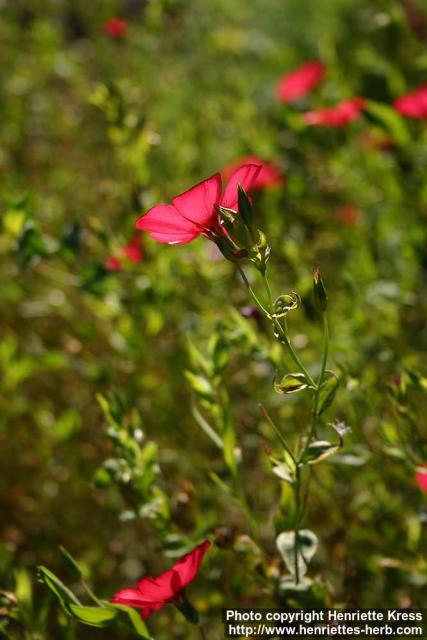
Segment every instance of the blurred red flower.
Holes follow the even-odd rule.
[[[305,96],[323,80],[326,72],[326,67],[320,62],[316,60],[312,60],[307,62],[297,69],[283,76],[279,81],[276,87],[276,94],[279,100],[285,103],[293,102]]]
[[[144,257],[141,245],[142,241],[140,234],[134,234],[129,242],[121,248],[121,253],[124,258],[133,263],[139,263],[143,261]],[[109,271],[113,272],[121,270],[123,267],[123,260],[117,256],[109,256],[104,263],[104,268]]]
[[[238,211],[238,185],[240,184],[245,191],[250,191],[261,169],[261,165],[245,164],[238,169],[231,176],[223,194],[221,175],[217,173],[174,198],[171,205],[161,204],[155,206],[137,220],[136,225],[137,230],[146,230],[154,240],[162,243],[175,244],[182,244],[190,242],[201,235],[209,237],[223,235],[223,230],[217,210],[218,206]]]
[[[366,99],[359,97],[354,98],[343,101],[334,107],[315,110],[307,112],[303,115],[304,122],[308,125],[321,127],[326,126],[341,128],[358,119],[366,104]]]
[[[427,119],[427,85],[422,85],[412,92],[402,96],[396,99],[393,104],[395,109],[404,116],[419,119]]]
[[[356,224],[359,218],[360,211],[358,207],[352,204],[346,204],[339,208],[338,215],[341,221],[348,226],[352,226]]]
[[[416,480],[417,478],[418,485],[421,490],[422,491],[427,494],[427,467],[418,467],[418,469],[416,475]]]
[[[115,256],[111,256],[106,259],[104,263],[104,267],[107,271],[114,272],[119,271],[123,268],[123,264],[121,260]]]
[[[157,578],[147,577],[137,582],[137,588],[127,588],[116,593],[110,600],[111,602],[137,608],[141,610],[140,614],[143,619],[147,618],[155,611],[160,609],[169,602],[182,603],[182,591],[197,575],[202,561],[211,544],[207,539],[178,560],[172,568],[160,574]]]
[[[231,179],[232,174],[246,164],[260,165],[261,169],[252,184],[251,189],[252,191],[265,188],[283,186],[285,179],[278,165],[273,162],[262,161],[258,156],[246,156],[238,162],[229,165],[224,168],[222,172],[223,177],[227,180]]]
[[[141,244],[141,236],[138,234],[134,234],[129,242],[122,248],[122,252],[125,258],[134,263],[142,262],[144,256],[143,255]]]
[[[104,33],[108,36],[114,39],[122,39],[126,36],[128,28],[128,24],[124,19],[117,17],[113,17],[104,22]]]

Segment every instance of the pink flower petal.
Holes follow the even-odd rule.
[[[190,189],[174,198],[172,202],[174,206],[184,218],[200,228],[199,234],[203,231],[200,227],[208,227],[212,223],[212,219],[216,216],[215,206],[219,201],[221,195],[222,185],[220,173],[217,173],[209,178],[199,183]]]
[[[104,24],[104,30],[105,34],[114,39],[121,39],[125,37],[127,32],[128,26],[126,21],[118,17],[114,17],[107,20]]]
[[[315,126],[329,126],[337,128],[344,127],[360,117],[361,113],[367,104],[365,98],[356,97],[342,102],[333,107],[315,110],[307,112],[303,115],[304,122],[308,125]]]
[[[236,163],[226,166],[222,172],[222,174],[226,180],[229,180],[235,171],[243,165],[248,164],[261,165],[261,169],[257,177],[251,187],[251,191],[262,189],[281,186],[284,184],[285,180],[278,165],[273,162],[264,161],[257,156],[246,156]]]
[[[171,245],[175,244],[179,245],[188,243],[200,236],[200,232],[188,233],[181,233],[175,232],[171,233],[167,233],[151,232],[150,237],[158,242],[162,243],[166,243]]]
[[[165,602],[161,602],[161,603],[152,604],[152,605],[144,607],[141,610],[140,615],[143,620],[146,620],[153,612],[158,610],[162,608],[166,604]]]
[[[211,544],[207,539],[191,551],[178,560],[172,568],[160,574],[157,578],[147,577],[141,580],[137,584],[137,589],[125,589],[118,592],[111,598],[111,602],[134,607],[141,609],[141,616],[144,620],[154,611],[160,609],[169,601],[178,599],[183,588],[189,584],[196,576],[204,556]]]
[[[418,485],[422,492],[426,493],[427,495],[427,467],[419,467],[416,474],[416,478],[418,483]]]
[[[238,207],[238,191],[237,188],[239,183],[246,192],[250,191],[251,187],[255,182],[262,168],[262,165],[246,164],[236,170],[231,177],[227,185],[223,196],[221,200],[221,205],[223,206],[237,211]]]
[[[130,262],[137,263],[141,262],[143,259],[143,254],[141,246],[141,237],[139,234],[135,234],[131,239],[122,249],[122,253]]]
[[[123,267],[122,261],[118,258],[114,256],[111,256],[106,259],[104,263],[104,267],[107,271],[114,272],[120,271]]]
[[[182,217],[181,213],[173,205],[160,204],[152,208],[137,220],[135,225],[138,230],[144,230],[152,232],[168,233],[185,233],[192,232],[194,227],[189,221]]]
[[[280,101],[287,103],[295,101],[305,96],[323,80],[326,72],[326,67],[320,61],[315,60],[307,62],[294,71],[283,76],[280,80],[276,88],[276,94]]]
[[[404,116],[419,119],[427,119],[427,84],[419,87],[414,91],[403,96],[402,96],[394,101],[394,108]]]
[[[201,229],[182,216],[180,212],[172,205],[161,204],[154,207],[136,221],[136,228],[140,230],[145,230],[149,232],[151,237],[159,242],[173,244],[181,244],[189,242],[200,235]]]
[[[182,557],[175,565],[173,569],[178,573],[181,583],[184,587],[190,583],[196,576],[198,572],[204,556],[212,544],[207,539],[204,542],[200,544],[191,551]]]
[[[338,211],[338,215],[342,222],[346,225],[351,226],[355,225],[358,221],[360,213],[360,211],[358,207],[352,204],[346,204],[341,207]]]
[[[134,589],[129,588],[118,591],[111,599],[111,602],[119,604],[123,604],[127,606],[135,607],[139,607],[145,605],[146,603],[139,589]]]

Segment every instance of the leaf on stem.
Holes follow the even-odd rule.
[[[274,474],[282,480],[292,483],[294,482],[294,478],[292,470],[286,462],[282,462],[278,464],[273,464],[272,470]]]
[[[288,394],[297,392],[306,389],[310,386],[307,381],[305,375],[302,373],[290,373],[285,375],[279,383],[274,382],[273,386],[275,391],[280,394]]]
[[[334,444],[328,441],[319,441],[321,440],[312,442],[307,448],[302,456],[301,460],[301,464],[317,464],[322,461],[328,458],[336,453],[340,450],[341,446],[340,444]]]
[[[107,626],[117,618],[117,612],[112,609],[98,606],[86,606],[71,604],[68,607],[70,614],[78,621],[89,626],[98,627],[103,627]]]
[[[286,316],[289,311],[294,310],[299,308],[301,304],[301,298],[297,293],[292,291],[290,294],[285,294],[281,295],[275,300],[273,305],[274,311],[273,318],[281,318]]]
[[[70,573],[70,575],[79,580],[82,578],[82,571],[77,562],[72,556],[64,547],[60,546],[59,549],[61,554]]]
[[[240,184],[238,184],[238,210],[241,217],[245,225],[250,229],[252,223],[253,217],[253,208],[250,200],[248,196]]]
[[[327,371],[330,377],[322,383],[319,392],[319,397],[317,411],[317,415],[320,416],[332,403],[334,399],[340,381],[336,374],[331,371]]]
[[[289,531],[283,532],[276,538],[276,545],[280,553],[287,568],[295,580],[295,553],[297,552],[298,573],[300,578],[304,577],[307,571],[310,562],[316,552],[318,545],[318,538],[311,530],[303,529],[298,532],[297,538],[294,531]],[[295,549],[295,543],[297,539],[297,549]]]
[[[72,604],[76,605],[80,605],[81,603],[72,591],[65,585],[62,582],[59,578],[44,566],[38,566],[38,572],[39,576],[42,581],[55,595],[64,608],[68,605]]]

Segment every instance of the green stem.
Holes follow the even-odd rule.
[[[298,547],[299,531],[303,514],[306,504],[308,488],[304,497],[303,506],[301,510],[300,497],[300,470],[299,465],[316,432],[317,421],[318,417],[318,409],[320,389],[324,379],[328,357],[329,337],[328,321],[326,311],[322,315],[322,319],[324,336],[323,353],[321,369],[315,389],[315,393],[313,403],[313,411],[311,428],[305,445],[300,455],[296,470],[295,492],[296,502],[295,540],[294,546],[295,558],[295,580],[297,585],[299,582]]]
[[[305,445],[300,455],[299,462],[302,460],[312,440],[316,433],[316,429],[318,417],[318,407],[319,403],[320,389],[324,379],[328,357],[329,335],[328,321],[326,312],[322,312],[322,319],[324,335],[323,355],[322,360],[321,369],[315,390],[313,404],[312,421],[310,431]]]
[[[268,278],[267,279],[266,271],[260,273],[266,290],[267,296],[269,303],[270,312],[272,313],[274,312],[273,305],[273,298],[271,289]]]
[[[239,477],[235,485],[236,498],[246,517],[248,523],[251,536],[255,541],[257,538],[257,527],[256,520],[251,510],[246,497],[243,486],[241,475],[239,473]]]
[[[102,604],[95,594],[93,592],[89,586],[84,579],[81,579],[80,583],[82,587],[86,592],[91,599],[99,605],[102,606]]]
[[[255,303],[260,309],[264,314],[267,317],[269,317],[269,313],[262,304],[256,295],[251,286],[242,268],[238,265],[238,269],[246,287],[251,295]]]
[[[296,459],[292,451],[286,442],[280,431],[271,418],[265,407],[261,404],[258,405],[265,418],[273,429],[284,448],[290,456],[293,461],[296,466],[297,464]]]
[[[301,480],[300,475],[300,469],[297,465],[296,469],[295,488],[296,516],[295,518],[294,535],[294,564],[295,582],[297,586],[299,583],[299,533],[301,519],[300,496],[300,484]]]
[[[217,386],[215,390],[217,403],[221,410],[219,417],[220,424],[218,425],[222,434],[232,433],[233,443],[232,460],[227,460],[226,449],[222,442],[225,462],[229,469],[232,475],[234,492],[236,501],[242,509],[246,517],[248,523],[251,536],[256,539],[256,520],[251,511],[244,489],[242,476],[237,462],[234,455],[234,449],[235,443],[234,434],[234,430],[230,413],[230,406],[228,392],[223,388]]]
[[[239,272],[254,302],[263,313],[272,323],[277,336],[285,347],[288,354],[314,391],[312,422],[307,441],[297,461],[280,432],[265,409],[260,405],[261,410],[287,452],[295,463],[295,481],[294,485],[295,497],[294,551],[294,567],[295,581],[298,586],[300,580],[299,563],[299,532],[306,501],[307,495],[304,496],[303,506],[301,509],[301,473],[299,465],[316,431],[320,390],[324,379],[328,355],[328,325],[326,312],[322,313],[322,318],[324,335],[323,354],[320,374],[316,383],[305,367],[292,347],[287,330],[285,318],[282,323],[274,315],[274,303],[271,288],[265,271],[261,272],[261,276],[268,300],[268,309],[263,305],[253,290],[242,268],[238,265]]]
[[[272,316],[273,308],[273,299],[270,286],[265,271],[261,275],[267,293],[270,310],[267,310],[261,302],[251,286],[242,268],[238,264],[238,269],[246,287],[255,303],[265,316],[268,319],[273,323],[277,333],[287,350],[289,355],[297,367],[304,375],[309,384],[314,388],[316,388],[316,384],[314,380],[303,365],[291,344],[286,330],[277,319]]]
[[[273,320],[274,325],[278,331],[283,343],[287,349],[289,355],[299,369],[304,375],[310,386],[316,389],[316,384],[314,380],[305,367],[294,350],[290,342],[289,337],[286,330],[280,323],[277,319]]]
[[[290,356],[299,369],[304,375],[311,386],[315,387],[315,382],[306,369],[293,348],[290,341],[286,328],[285,319],[284,322],[284,326],[280,323],[278,319],[271,315],[272,322],[282,339],[283,343],[287,349]],[[266,272],[264,270],[261,275],[267,295],[269,302],[269,307],[272,315],[274,313],[274,309],[272,292]]]

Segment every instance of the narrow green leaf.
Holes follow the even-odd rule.
[[[71,575],[80,580],[82,577],[82,572],[78,564],[71,555],[64,547],[60,546],[59,549],[62,556],[69,570]]]
[[[209,345],[209,352],[212,359],[213,364],[214,368],[214,373],[217,375],[223,371],[227,365],[229,360],[228,345],[224,337],[220,333],[215,333],[211,338]]]
[[[222,439],[224,450],[224,459],[228,467],[234,476],[237,476],[237,464],[235,452],[236,444],[236,439],[235,434],[234,427],[230,419],[226,419],[226,421],[222,435]]]
[[[68,604],[68,609],[73,617],[78,621],[84,624],[95,627],[105,627],[112,623],[119,613],[110,608],[86,606],[72,604]]]
[[[216,445],[218,448],[223,449],[223,442],[220,437],[216,432],[209,424],[195,406],[193,406],[192,411],[193,416],[198,424],[202,429]]]
[[[32,608],[33,600],[33,593],[31,580],[30,575],[26,569],[22,568],[18,568],[14,571],[15,585],[15,594],[19,604],[20,608],[26,609],[26,611],[31,612]]]
[[[128,607],[124,605],[114,604],[110,604],[111,608],[119,610],[122,614],[127,616],[131,623],[138,636],[144,640],[151,640],[151,637],[147,628],[144,622],[141,618],[139,614],[135,609]]]
[[[253,218],[253,208],[248,196],[240,184],[238,186],[238,210],[241,217],[246,226],[250,228]]]
[[[203,372],[207,375],[211,375],[211,364],[188,337],[188,350],[191,361],[194,368],[201,368]]]
[[[209,476],[216,486],[222,490],[226,494],[230,495],[232,492],[231,488],[214,472],[212,470],[210,473],[209,471]]]
[[[388,105],[381,103],[372,101],[368,101],[365,111],[365,115],[370,119],[382,127],[392,137],[394,142],[398,145],[404,147],[410,144],[411,140],[409,132],[404,120],[395,109]]]
[[[109,400],[99,392],[96,396],[97,401],[101,408],[103,413],[106,420],[109,424],[114,424],[119,426],[113,416],[111,409]]]
[[[339,383],[339,378],[332,372],[328,372],[330,376],[327,380],[323,382],[320,388],[319,393],[318,409],[317,411],[319,416],[331,405],[334,399]]]
[[[63,584],[59,578],[44,566],[39,566],[38,569],[39,576],[46,586],[54,593],[61,603],[63,605],[67,605],[72,604],[81,606],[81,604],[77,598],[71,590]]]
[[[199,395],[206,399],[213,400],[213,390],[211,385],[209,381],[204,377],[200,375],[195,374],[190,371],[185,371],[185,375],[187,379],[190,383],[194,391]]]

